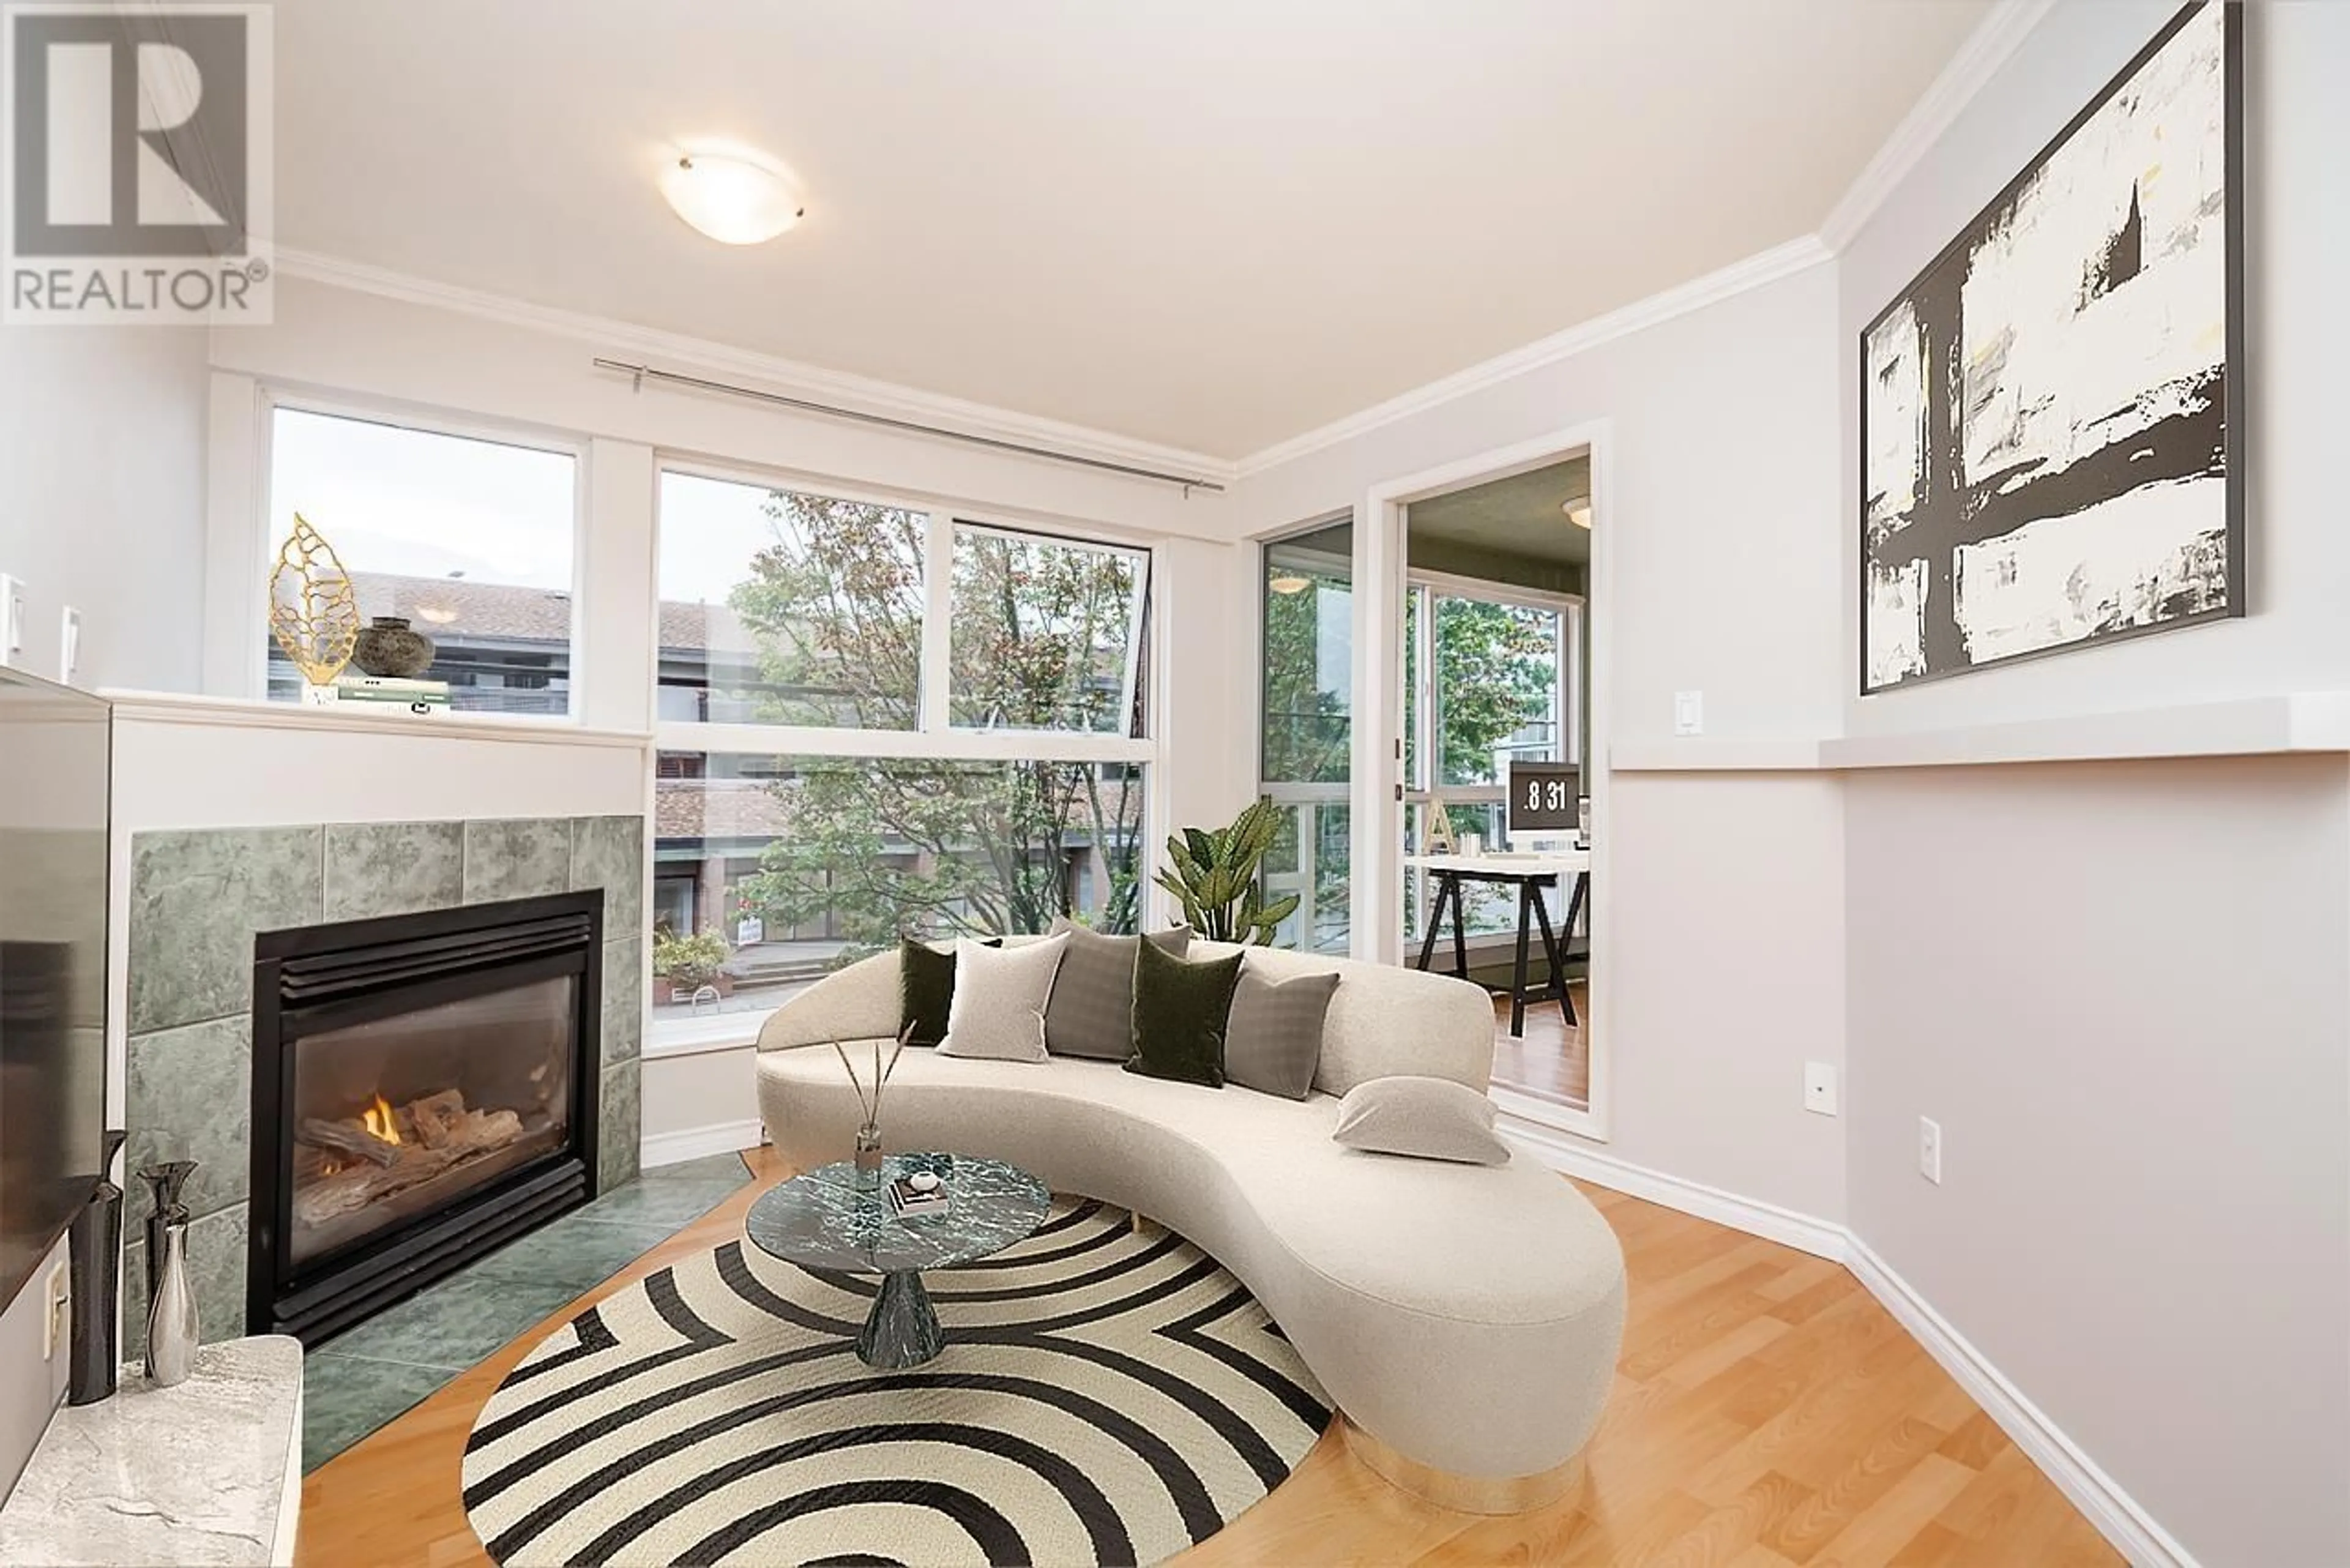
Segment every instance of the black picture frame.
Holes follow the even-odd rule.
[[[2236,0],[2189,0],[2100,91],[1862,327],[1854,348],[1858,388],[1857,504],[1858,562],[1854,587],[1858,606],[1857,690],[1865,699],[1999,667],[2062,655],[2213,621],[2240,618],[2248,614],[2247,567],[2245,234],[2244,6]],[[1872,685],[1869,668],[1870,548],[1868,535],[1869,465],[1868,388],[1870,340],[1889,317],[1917,296],[1942,271],[1959,263],[2042,170],[2195,18],[2215,5],[2222,14],[2224,313],[2223,443],[2225,472],[2223,529],[2226,545],[2225,605],[1946,668],[1929,670]]]

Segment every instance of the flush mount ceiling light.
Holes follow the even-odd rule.
[[[1588,531],[1592,526],[1592,508],[1588,498],[1581,498],[1568,501],[1563,504],[1562,510],[1571,523],[1579,528]]]
[[[706,236],[727,244],[748,245],[770,241],[795,226],[805,212],[800,194],[786,175],[751,158],[730,153],[691,152],[679,155],[661,173],[659,188],[679,217]]]
[[[1310,578],[1292,573],[1273,576],[1267,585],[1275,594],[1293,595],[1305,591],[1312,586]]]

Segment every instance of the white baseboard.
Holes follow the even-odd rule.
[[[2191,1554],[1899,1275],[1845,1226],[1621,1160],[1543,1126],[1504,1113],[1496,1119],[1502,1131],[1543,1163],[1573,1177],[1842,1263],[2054,1483],[2111,1544],[2138,1568],[2199,1568]]]
[[[643,1136],[640,1146],[640,1169],[653,1169],[717,1154],[736,1152],[755,1147],[764,1140],[764,1125],[755,1118]]]
[[[2197,1568],[2192,1555],[1908,1283],[1857,1237],[1850,1237],[1846,1262],[1854,1274],[2125,1557],[2138,1568]]]
[[[1497,1118],[1498,1128],[1547,1166],[1579,1179],[1837,1262],[1845,1262],[1849,1238],[1845,1227],[1818,1218],[1627,1162],[1574,1139],[1548,1127],[1504,1113]]]

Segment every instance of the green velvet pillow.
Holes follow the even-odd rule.
[[[1124,1064],[1125,1071],[1217,1088],[1223,1085],[1224,1034],[1244,955],[1190,961],[1168,954],[1152,941],[1137,945],[1133,1016],[1133,1050]]]
[[[925,942],[908,938],[900,938],[900,1030],[913,1026],[910,1044],[937,1046],[946,1035],[955,984],[956,962],[952,947],[942,952]],[[988,940],[986,945],[1001,946],[1001,938]]]

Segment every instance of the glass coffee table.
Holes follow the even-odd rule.
[[[785,1180],[759,1199],[750,1211],[745,1227],[750,1241],[773,1257],[806,1268],[880,1274],[879,1289],[856,1344],[860,1359],[872,1367],[895,1370],[923,1364],[940,1355],[945,1337],[920,1275],[923,1270],[950,1267],[985,1257],[1032,1234],[1049,1211],[1050,1191],[1035,1176],[1001,1160],[940,1153],[887,1155],[878,1179],[844,1160]],[[920,1171],[936,1173],[950,1196],[941,1210],[899,1217],[890,1210],[886,1189],[898,1179]]]

